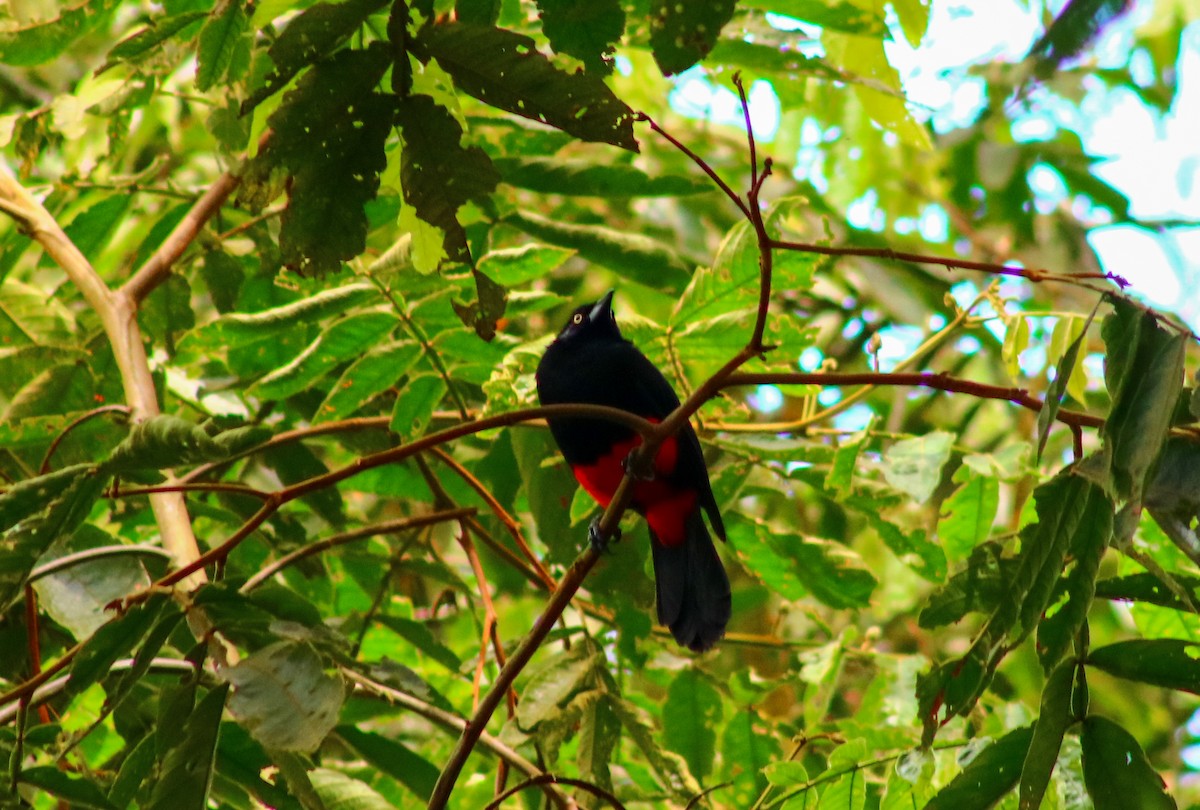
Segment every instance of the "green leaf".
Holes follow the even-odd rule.
[[[1124,729],[1112,721],[1100,716],[1091,716],[1084,721],[1081,737],[1083,753],[1083,771],[1086,788],[1097,810],[1174,810],[1177,806],[1174,800],[1166,791],[1165,783],[1151,765],[1135,739]]]
[[[1181,599],[1156,575],[1149,573],[1142,573],[1127,576],[1102,579],[1096,583],[1096,597],[1113,600],[1142,602],[1180,610],[1192,610],[1190,606]],[[1194,601],[1200,602],[1200,577],[1172,573],[1171,576]]]
[[[326,674],[323,661],[309,644],[281,641],[254,652],[232,667],[221,670],[221,675],[234,689],[228,709],[248,731],[265,747],[287,751],[314,752],[337,722],[344,697],[344,687],[339,677]]]
[[[1039,715],[1034,727],[1034,731],[1022,769],[1019,792],[1021,810],[1039,810],[1062,746],[1063,738],[1071,720],[1071,696],[1077,663],[1073,659],[1059,664],[1049,676],[1043,688]]]
[[[367,229],[364,205],[376,196],[380,173],[387,165],[383,146],[392,129],[396,101],[374,89],[392,62],[386,46],[378,42],[364,50],[344,50],[312,68],[284,98],[281,106],[268,119],[274,132],[268,154],[293,176],[288,205],[281,220],[280,249],[285,263],[296,265],[304,274],[339,270],[341,262],[357,256],[365,249]]]
[[[96,72],[102,72],[118,62],[135,60],[146,55],[167,40],[172,38],[189,26],[208,17],[208,11],[195,10],[151,20],[146,27],[123,39],[110,49],[105,64]]]
[[[1096,310],[1094,309],[1092,315],[1073,338],[1057,362],[1055,376],[1047,388],[1043,406],[1038,415],[1038,437],[1036,458],[1039,462],[1048,437],[1070,380],[1082,372],[1079,361],[1079,353],[1086,337],[1087,329]],[[1061,327],[1074,331],[1075,319],[1058,319],[1052,338],[1052,347],[1056,336],[1061,342],[1066,334],[1060,335]]]
[[[404,439],[409,440],[421,436],[432,417],[433,411],[446,395],[448,389],[445,380],[438,374],[425,374],[410,378],[397,398],[393,411],[389,429]]]
[[[1106,383],[1113,400],[1111,410],[1101,430],[1116,492],[1121,498],[1140,499],[1151,465],[1161,451],[1183,383],[1184,359],[1187,342],[1185,335],[1163,329],[1152,315],[1116,298],[1113,313],[1103,322],[1102,333],[1108,352],[1105,374]]]
[[[197,61],[196,88],[202,92],[210,89],[226,75],[232,65],[239,42],[248,29],[249,21],[240,3],[228,2],[217,16],[211,16],[200,32],[197,48]]]
[[[923,503],[931,496],[941,479],[941,470],[949,458],[955,435],[940,431],[934,431],[925,435],[898,441],[884,452],[883,474],[888,483],[894,488],[908,494],[919,503]]]
[[[388,5],[388,0],[348,0],[341,3],[319,3],[312,6],[290,21],[268,50],[268,54],[275,67],[267,76],[263,86],[254,91],[243,103],[241,113],[245,115],[264,100],[284,87],[304,68],[316,62],[334,50],[347,38],[360,28],[370,14]]]
[[[384,345],[371,351],[350,366],[333,386],[314,417],[313,423],[317,424],[345,418],[356,411],[374,397],[392,386],[411,368],[420,357],[421,351],[420,345],[412,341],[401,341]]]
[[[212,781],[218,734],[228,688],[227,684],[208,691],[185,719],[174,717],[170,733],[170,745],[162,759],[160,777],[156,783],[147,810],[203,810],[207,805],[208,791]]]
[[[612,706],[612,701],[609,696],[599,690],[594,690],[591,698],[583,705],[579,731],[578,763],[583,776],[608,790],[612,790],[612,781],[609,766],[620,735],[621,723]]]
[[[227,454],[226,448],[202,427],[172,415],[158,415],[134,425],[126,439],[114,449],[102,466],[104,472],[121,473],[139,470],[156,470],[223,459]]]
[[[743,0],[742,6],[810,22],[831,30],[866,36],[882,37],[888,30],[882,15],[852,2],[839,2],[835,0]]]
[[[370,347],[378,345],[399,323],[399,318],[388,312],[366,312],[350,315],[331,324],[299,355],[290,362],[270,372],[251,386],[247,393],[265,399],[282,399],[306,390],[341,362],[360,355]]]
[[[965,569],[954,574],[943,587],[934,592],[920,612],[918,622],[920,627],[928,629],[955,623],[971,612],[987,613],[993,610],[1017,573],[1018,563],[1016,559],[1006,559],[1001,556],[1001,547],[994,543],[985,543],[973,548]]]
[[[933,582],[941,582],[947,577],[947,560],[942,548],[927,539],[924,529],[905,530],[886,520],[877,512],[867,510],[862,513],[887,546],[902,562],[923,578]]]
[[[736,6],[736,0],[709,0],[705,2],[681,2],[677,0],[652,0],[650,11],[651,26],[650,45],[656,62],[664,75],[673,75],[688,69],[709,54],[719,37],[722,29],[731,19]]]
[[[451,672],[457,673],[462,666],[462,662],[454,652],[435,638],[426,624],[394,615],[377,616],[377,621],[403,638],[420,651],[439,663]]]
[[[1025,759],[1033,737],[1033,726],[1027,726],[1009,732],[983,750],[947,785],[926,805],[925,810],[988,810],[1015,786],[1021,774],[1022,764]]]
[[[450,112],[427,95],[411,95],[398,102],[396,116],[404,137],[401,168],[401,183],[405,202],[413,207],[420,219],[446,233],[444,246],[451,261],[469,263],[465,233],[457,218],[457,210],[469,200],[484,200],[500,179],[486,153],[477,146],[464,147],[461,143],[463,134],[461,126]]]
[[[478,269],[498,284],[507,287],[522,285],[534,280],[550,277],[551,273],[575,254],[573,250],[530,243],[520,247],[496,250],[487,253],[478,261]]]
[[[0,532],[5,532],[26,518],[45,509],[80,480],[95,474],[95,466],[90,464],[76,464],[55,471],[17,482],[0,493]]]
[[[330,472],[327,464],[309,447],[301,443],[286,443],[263,449],[262,456],[263,463],[276,474],[284,485],[291,486],[300,482]],[[342,526],[345,522],[343,499],[335,487],[317,489],[302,495],[302,501],[324,520],[334,526]]]
[[[97,810],[115,810],[115,807],[93,781],[82,777],[72,777],[55,766],[48,765],[24,768],[19,771],[19,783],[29,785],[43,792],[47,795],[57,797],[73,808],[97,808]]]
[[[0,31],[0,63],[10,67],[28,67],[47,63],[65,52],[80,38],[106,25],[111,19],[111,11],[119,5],[118,0],[90,0],[64,11],[57,17],[47,22],[13,30]]]
[[[138,559],[128,554],[94,559],[37,579],[34,584],[40,607],[76,639],[87,639],[112,617],[105,609],[113,602],[149,586],[150,580],[144,567]],[[92,541],[84,545],[78,542],[58,543],[39,559],[39,563],[45,564],[69,553],[112,542],[112,538],[100,529],[86,525],[74,534],[73,542],[85,537]]]
[[[999,506],[999,482],[996,478],[977,474],[964,464],[954,473],[953,481],[962,485],[942,503],[940,520],[938,526],[938,536],[949,558],[956,561],[967,557],[975,547],[989,537]]]
[[[552,220],[530,211],[515,211],[506,218],[506,222],[535,237],[551,244],[576,250],[587,261],[599,264],[632,281],[674,295],[679,294],[687,284],[692,272],[692,264],[671,247],[646,236],[597,225],[582,225]]]
[[[113,663],[120,658],[127,657],[134,648],[146,638],[162,615],[170,601],[162,596],[156,596],[132,607],[103,626],[86,642],[72,664],[66,690],[69,695],[78,695],[94,683],[108,675]]]
[[[456,87],[487,104],[562,130],[583,140],[608,143],[637,152],[632,126],[633,113],[625,103],[618,99],[600,78],[586,73],[568,73],[557,68],[539,52],[533,39],[505,29],[451,22],[426,25],[411,44],[412,50],[424,61],[434,58],[453,79]]]
[[[1200,643],[1173,639],[1137,639],[1115,643],[1091,650],[1087,659],[1088,664],[1117,677],[1200,695]]]
[[[1093,603],[1100,564],[1112,538],[1114,521],[1114,508],[1101,489],[1095,488],[1096,497],[1090,500],[1086,529],[1075,533],[1069,553],[1071,558],[1063,575],[1066,585],[1066,602],[1055,610],[1053,606],[1045,611],[1037,632],[1037,648],[1043,668],[1047,672],[1067,653],[1087,619],[1088,611]]]
[[[566,0],[537,0],[543,32],[556,52],[568,54],[580,60],[588,71],[611,72],[614,48],[625,28],[625,14],[618,0],[593,0],[583,3]]]
[[[609,163],[598,163],[549,157],[503,157],[493,162],[504,183],[517,187],[541,193],[571,196],[591,196],[607,198],[681,196],[710,192],[714,190],[712,185],[700,179],[676,175],[651,175],[630,165]]]
[[[824,604],[839,609],[866,607],[877,582],[848,548],[826,540],[801,536],[786,528],[755,519],[727,520],[729,543],[748,570],[769,587],[788,599],[800,599],[809,592]]]
[[[394,810],[394,805],[366,784],[343,773],[326,768],[317,768],[310,772],[309,777],[316,792],[325,807],[341,810]]]
[[[119,769],[108,791],[108,799],[114,806],[124,808],[130,805],[140,787],[151,774],[156,760],[155,739],[154,734],[146,734],[128,753],[121,762]]]
[[[707,677],[693,667],[679,672],[672,681],[662,710],[664,743],[671,749],[684,757],[692,774],[703,781],[712,772],[716,743],[715,728],[722,716],[722,703],[720,694]]]
[[[399,782],[423,801],[427,801],[439,776],[439,768],[398,741],[383,735],[364,731],[351,725],[341,725],[336,728],[337,735],[360,755],[369,765]]]
[[[313,323],[350,310],[360,305],[378,301],[379,292],[372,285],[356,283],[323,291],[291,303],[258,312],[228,314],[193,330],[181,339],[180,346],[199,352],[211,351],[222,348],[244,346],[263,341],[273,340],[293,330],[297,325]]]
[[[761,720],[753,708],[747,707],[732,716],[726,726],[722,739],[722,757],[725,769],[723,777],[733,782],[733,787],[728,799],[729,806],[742,807],[751,807],[767,784],[763,769],[771,763],[782,759],[782,753],[775,737],[768,732],[769,726]]]
[[[541,662],[538,668],[531,674],[522,691],[516,717],[521,729],[527,731],[535,730],[540,724],[553,724],[557,722],[573,696],[581,690],[593,676],[598,663],[597,656],[584,648],[556,654]]]

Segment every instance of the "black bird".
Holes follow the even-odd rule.
[[[636,481],[630,505],[647,520],[651,537],[659,622],[669,627],[677,643],[699,652],[709,649],[722,637],[731,614],[730,582],[701,514],[706,512],[716,535],[724,541],[726,532],[713,494],[700,444],[691,424],[686,424],[657,450],[652,479]],[[599,301],[577,308],[541,360],[535,376],[541,404],[592,404],[616,407],[655,422],[665,419],[681,402],[659,369],[620,333],[612,308],[612,290]],[[642,441],[639,434],[613,421],[582,418],[555,418],[548,420],[551,432],[580,485],[602,506],[608,506],[624,474],[624,461]]]

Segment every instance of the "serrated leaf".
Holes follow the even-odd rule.
[[[736,6],[736,0],[710,0],[706,2],[680,2],[676,0],[653,0],[650,10],[650,44],[655,60],[663,74],[668,76],[679,73],[693,66],[710,52],[717,41],[724,26],[730,21]]]
[[[1084,721],[1081,737],[1083,753],[1083,773],[1086,786],[1096,810],[1174,810],[1177,806],[1174,800],[1166,791],[1165,783],[1149,762],[1137,741],[1123,728],[1112,721],[1100,716],[1091,716]]]
[[[715,756],[716,738],[715,728],[722,716],[722,703],[720,694],[708,679],[693,667],[678,673],[672,681],[662,708],[664,743],[687,761],[691,773],[703,781],[711,773]]]
[[[300,482],[329,472],[329,468],[313,450],[301,443],[286,443],[263,449],[262,457],[264,464],[275,473],[284,484],[290,486]],[[337,489],[330,487],[317,489],[302,496],[302,500],[318,515],[333,526],[342,526],[345,521],[343,500]]]
[[[112,451],[101,468],[108,473],[120,473],[146,469],[155,470],[222,459],[227,453],[226,448],[202,427],[175,416],[161,414],[134,425],[127,438]]]
[[[694,796],[701,790],[699,784],[689,771],[683,759],[672,752],[664,750],[660,745],[652,719],[646,711],[625,699],[613,699],[612,706],[628,736],[645,756],[663,784],[672,796],[685,801]],[[751,712],[738,712],[736,718],[747,718]],[[761,748],[770,749],[771,743],[770,738]],[[746,766],[757,771],[755,762]],[[746,763],[747,759],[743,758],[735,761]]]
[[[1111,644],[1091,650],[1087,659],[1088,664],[1117,677],[1200,695],[1200,643],[1171,639],[1136,639]]]
[[[221,670],[222,677],[235,689],[229,701],[229,710],[264,747],[287,751],[310,752],[316,749],[336,723],[344,697],[344,687],[339,677],[326,674],[323,660],[308,644],[281,641],[254,652],[232,667]]]
[[[156,760],[155,739],[153,734],[146,734],[129,752],[122,761],[108,792],[108,798],[115,806],[124,808],[129,806],[138,790],[151,773]]]
[[[390,776],[425,802],[429,799],[439,774],[439,769],[429,761],[400,742],[379,734],[364,731],[353,726],[344,725],[336,727],[336,733],[343,741],[360,754],[365,761],[380,772]]]
[[[603,691],[595,690],[592,698],[583,705],[579,732],[578,763],[584,777],[611,791],[612,781],[609,766],[620,735],[621,724],[612,707],[612,701]]]
[[[999,482],[996,478],[978,474],[965,465],[957,470],[953,477],[954,482],[961,484],[942,504],[941,515],[938,525],[938,537],[949,558],[956,561],[967,557],[975,547],[989,537],[999,504]]]
[[[333,386],[314,416],[313,423],[317,424],[345,418],[357,410],[373,397],[388,389],[408,371],[421,355],[420,345],[412,341],[399,341],[379,347],[352,364]]]
[[[924,810],[987,810],[1007,794],[1016,785],[1033,736],[1033,726],[1027,726],[1009,732],[984,749],[950,783],[940,790],[926,806]]]
[[[234,309],[239,291],[244,281],[245,273],[241,263],[233,257],[221,250],[214,249],[206,252],[201,270],[201,275],[218,312],[227,313]]]
[[[692,264],[671,247],[646,236],[597,225],[581,225],[556,221],[529,211],[514,211],[504,221],[537,238],[551,244],[576,250],[583,259],[602,265],[630,280],[673,295],[682,292],[692,274]]]
[[[440,229],[445,235],[444,245],[449,259],[456,262],[469,262],[465,232],[457,218],[457,210],[469,200],[486,198],[500,180],[486,153],[478,146],[462,146],[462,128],[450,112],[427,95],[411,95],[397,102],[396,117],[404,137],[401,168],[401,182],[404,199],[423,221]]]
[[[632,130],[633,113],[598,77],[583,73],[568,73],[557,68],[537,50],[533,39],[505,29],[463,23],[443,22],[425,26],[411,44],[411,49],[425,61],[434,58],[453,79],[459,89],[492,106],[560,129],[585,141],[606,142],[635,152],[638,148]]]
[[[233,62],[238,42],[247,30],[249,21],[240,3],[236,2],[228,2],[217,16],[211,16],[200,32],[197,48],[196,88],[202,92],[210,89],[223,78]]]
[[[909,495],[918,503],[923,503],[930,497],[940,481],[942,468],[949,459],[955,436],[944,431],[933,431],[925,435],[898,441],[885,450],[883,472],[885,478],[892,487]]]
[[[301,70],[330,53],[361,26],[370,14],[388,5],[389,0],[349,0],[341,3],[317,3],[293,18],[267,51],[275,68],[267,77],[263,86],[251,94],[242,105],[243,115],[288,84]]]
[[[358,356],[387,336],[400,322],[394,314],[386,312],[366,312],[348,316],[331,324],[295,359],[269,373],[249,388],[248,393],[266,399],[283,399],[307,389],[340,363],[352,357]]]
[[[119,5],[118,0],[89,0],[81,4],[65,10],[58,17],[46,22],[12,30],[0,31],[0,64],[12,67],[28,67],[46,63],[61,55],[79,38],[103,26],[111,20],[111,11]]]
[[[280,248],[285,263],[296,265],[305,274],[339,270],[341,263],[363,253],[368,226],[363,206],[377,194],[380,173],[386,166],[384,143],[392,130],[396,100],[375,90],[391,62],[387,47],[378,41],[364,50],[343,50],[312,68],[284,98],[281,106],[268,119],[274,132],[268,154],[293,176],[288,205],[281,219]]]
[[[711,185],[698,179],[675,175],[652,175],[627,164],[597,163],[578,160],[567,160],[551,157],[504,157],[493,161],[504,183],[517,187],[542,193],[572,196],[591,196],[608,198],[682,196],[714,191]]]
[[[767,785],[763,770],[766,766],[783,758],[776,738],[767,731],[767,727],[758,717],[753,708],[735,713],[725,728],[721,743],[722,755],[725,765],[724,777],[734,782],[729,797],[729,806],[751,807]]]
[[[1062,746],[1063,738],[1071,720],[1071,698],[1077,662],[1071,660],[1058,665],[1050,675],[1043,688],[1038,719],[1034,725],[1034,732],[1022,767],[1019,790],[1019,807],[1023,810],[1039,810]]]
[[[161,776],[155,784],[147,810],[203,810],[207,805],[208,792],[212,779],[219,728],[229,686],[223,685],[208,691],[183,722],[176,718],[171,737],[172,744],[161,761]]]
[[[614,48],[625,28],[625,14],[618,0],[593,0],[584,4],[568,0],[538,0],[537,4],[542,22],[542,30],[555,52],[568,54],[580,60],[589,71],[611,72]]]
[[[1181,610],[1191,610],[1190,606],[1186,604],[1156,575],[1149,573],[1142,573],[1127,576],[1102,579],[1096,583],[1096,597],[1121,601],[1136,601]],[[1195,601],[1200,602],[1200,577],[1172,573],[1171,577]]]
[[[928,539],[924,529],[905,530],[882,517],[879,513],[869,509],[860,509],[867,521],[897,558],[920,576],[932,582],[942,582],[947,576],[947,560],[942,548]],[[859,497],[848,500],[847,505],[858,507]]]
[[[145,55],[192,24],[209,17],[207,11],[197,10],[184,12],[150,21],[148,25],[122,40],[109,50],[105,65],[100,68],[98,72],[104,70],[118,62],[134,60]]]
[[[278,338],[301,324],[313,323],[350,310],[360,305],[378,300],[379,292],[369,284],[352,284],[327,290],[294,302],[262,311],[249,313],[231,313],[193,330],[181,339],[179,346],[200,352],[221,348],[242,346]]]
[[[548,278],[552,272],[574,255],[574,250],[535,244],[529,244],[519,247],[491,251],[480,258],[477,265],[479,270],[504,287],[512,287],[522,285],[537,279]]]

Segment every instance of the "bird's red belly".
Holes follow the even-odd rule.
[[[686,535],[686,519],[695,507],[697,497],[695,492],[675,487],[663,479],[674,471],[677,459],[678,449],[676,438],[672,436],[662,443],[656,455],[654,465],[655,479],[634,482],[632,497],[632,506],[644,516],[655,535],[664,545],[673,546],[683,542]],[[580,484],[603,508],[608,506],[624,475],[623,462],[642,441],[641,435],[635,435],[626,440],[615,443],[607,453],[591,464],[573,466],[573,473]]]

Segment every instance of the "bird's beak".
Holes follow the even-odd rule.
[[[594,305],[589,314],[589,321],[593,323],[610,321],[611,315],[611,303],[616,290],[610,290]]]

